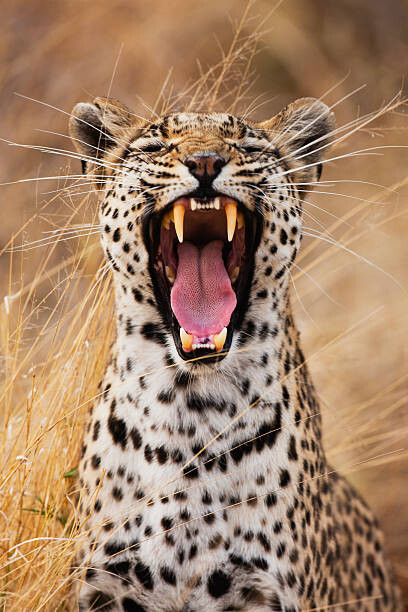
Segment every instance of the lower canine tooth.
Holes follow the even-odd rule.
[[[227,329],[225,326],[222,331],[218,334],[214,334],[213,339],[213,343],[217,351],[220,351],[223,347],[225,343],[227,335]]]
[[[175,273],[172,267],[168,266],[165,266],[165,269],[166,275],[170,283],[173,284],[176,278]]]
[[[190,201],[190,206],[192,211],[195,211],[197,207],[197,203],[195,199],[193,198],[191,198]]]
[[[214,201],[214,206],[216,210],[219,210],[220,208],[220,198],[218,197],[216,197]]]
[[[230,275],[230,279],[233,284],[237,279],[240,271],[240,267],[236,266],[238,267],[233,268],[233,269]]]
[[[184,351],[190,351],[193,346],[193,335],[188,334],[183,328],[180,328],[180,337]]]

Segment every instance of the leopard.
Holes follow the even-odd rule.
[[[384,537],[370,508],[346,479],[328,464],[322,440],[322,425],[318,398],[301,345],[291,306],[291,267],[301,247],[304,203],[321,177],[324,157],[334,139],[336,125],[333,112],[322,100],[304,97],[289,104],[271,119],[258,122],[227,113],[180,111],[145,120],[112,98],[76,103],[69,120],[70,134],[85,173],[97,194],[101,245],[112,273],[115,308],[115,335],[104,375],[89,413],[80,454],[79,470],[81,535],[76,567],[82,570],[72,600],[79,610],[179,612],[346,610],[364,612],[402,611],[399,590],[385,551]]]

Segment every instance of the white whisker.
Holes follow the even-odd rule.
[[[91,144],[82,140],[66,134],[61,133],[43,129],[39,128],[36,128],[36,131],[48,134],[53,135],[83,144],[88,148],[95,149],[95,151],[101,151],[98,147]],[[126,159],[118,155],[111,152],[110,155],[123,162],[126,163]],[[97,159],[99,158],[94,158]]]
[[[309,278],[309,279],[332,303],[341,308],[344,309],[344,306],[328,294],[322,287],[309,273],[294,262],[291,263],[292,267],[293,266],[303,274]]]
[[[287,270],[292,283],[293,288],[297,299],[302,309],[306,315],[312,323],[317,329],[320,329],[310,314],[307,310],[297,290],[293,276],[289,268],[285,266]]]
[[[50,104],[45,102],[25,95],[18,92],[14,92],[16,96],[21,97],[21,98],[44,106],[61,113],[69,117],[74,118],[78,121],[98,132],[101,136],[105,136],[104,132],[91,123],[89,123],[83,119],[74,116],[70,113]]]
[[[310,233],[310,231],[303,231],[303,234],[312,238],[324,241],[333,246],[335,246],[343,250],[359,259],[361,261],[374,268],[389,278],[401,289],[405,292],[405,288],[403,286],[395,277],[373,262],[362,256],[337,241],[330,240],[330,239],[323,236]]]
[[[88,231],[80,232],[76,231],[73,235],[61,237],[57,235],[58,236],[51,236],[31,242],[22,244],[5,250],[5,252],[23,252],[33,250],[33,249],[48,246],[52,244],[66,241],[77,238],[81,238],[98,234],[100,234],[100,230],[86,230]]]
[[[369,181],[354,179],[340,179],[338,180],[327,180],[296,182],[291,181],[291,185],[298,186],[307,186],[322,185],[320,186],[335,184],[360,184],[374,187],[386,191],[390,193],[395,193],[396,190],[384,185]],[[275,185],[279,188],[279,183]]]

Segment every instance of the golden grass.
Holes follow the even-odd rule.
[[[13,141],[73,149],[66,138],[31,131],[39,127],[66,135],[67,115],[27,101],[10,97],[13,90],[69,112],[76,101],[111,92],[145,116],[169,108],[226,108],[264,118],[298,95],[320,95],[337,84],[326,100],[333,105],[355,88],[369,81],[368,94],[360,91],[335,107],[341,125],[377,108],[397,90],[403,73],[404,41],[398,0],[391,2],[384,28],[377,37],[374,22],[365,17],[366,31],[355,42],[355,57],[348,56],[348,41],[364,16],[348,1],[348,18],[338,32],[339,14],[335,7],[319,10],[310,6],[305,16],[300,0],[283,3],[266,19],[273,4],[258,1],[246,15],[244,1],[209,4],[180,0],[149,10],[147,4],[118,1],[83,4],[16,0],[4,15],[10,24],[3,42],[0,77],[6,92],[1,136]],[[303,334],[303,342],[320,398],[327,452],[334,467],[349,475],[379,516],[400,582],[408,593],[407,386],[406,350],[407,276],[407,153],[401,148],[388,148],[326,164],[322,181],[306,208],[306,225],[322,231],[319,222],[344,246],[375,264],[376,268],[328,242],[307,237],[293,272],[295,313]],[[0,562],[1,598],[4,610],[68,610],[69,568],[78,536],[74,503],[78,486],[75,471],[87,409],[97,394],[113,335],[113,303],[109,274],[103,266],[97,235],[85,235],[67,241],[58,233],[50,245],[20,252],[2,252],[0,263],[4,301],[0,304],[1,382]],[[8,149],[4,144],[4,182],[39,176],[61,176],[60,180],[22,183],[3,187],[1,243],[8,247],[45,237],[43,232],[96,221],[96,199],[91,195],[74,196],[64,175],[80,173],[77,162],[67,168],[63,157],[56,159],[29,149]],[[337,157],[368,147],[406,145],[407,121],[400,106],[336,145],[329,157]],[[228,8],[236,25],[242,20],[240,36],[226,30]],[[130,99],[136,93],[153,105],[151,109]],[[228,51],[220,57],[214,33]],[[374,3],[366,3],[366,12],[378,17]],[[262,92],[279,93],[279,100],[267,100]],[[194,61],[200,55],[199,78],[194,77]],[[356,73],[341,82],[350,65]],[[19,31],[11,29],[18,17]],[[172,63],[175,70],[165,78]],[[346,67],[338,60],[348,58]],[[380,59],[374,54],[380,45]]]

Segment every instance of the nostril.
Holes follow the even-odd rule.
[[[220,172],[227,162],[223,157],[215,153],[205,153],[201,154],[198,154],[187,156],[184,161],[184,165],[188,167],[191,173],[194,176],[201,181],[206,181],[209,179],[213,180]]]
[[[189,169],[191,171],[193,171],[197,169],[197,163],[196,159],[192,156],[190,156],[185,158],[184,163]]]
[[[226,165],[227,162],[226,161],[223,157],[217,155],[214,160],[213,163],[213,169],[218,173],[220,172],[222,168]]]

